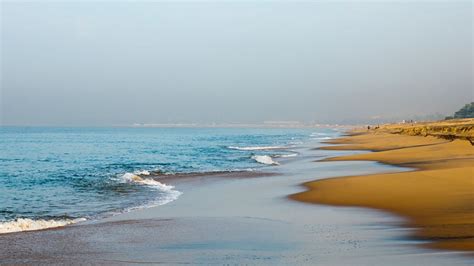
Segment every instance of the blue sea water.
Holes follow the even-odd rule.
[[[187,173],[203,173],[217,171],[253,171],[277,166],[265,165],[266,160],[258,160],[257,156],[270,156],[266,159],[281,156],[296,156],[290,149],[316,137],[336,135],[338,133],[330,129],[308,129],[190,128],[63,128],[41,127],[0,127],[0,222],[11,221],[19,218],[42,219],[67,219],[84,218],[91,219],[136,208],[163,204],[176,199],[180,193],[173,187],[148,178],[145,171],[167,175]],[[131,176],[141,172],[143,180],[134,180]]]

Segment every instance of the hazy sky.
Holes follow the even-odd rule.
[[[338,122],[377,116],[390,117],[416,114],[451,113],[474,99],[473,74],[473,1],[421,1],[332,2],[328,1],[255,1],[224,2],[194,1],[123,3],[87,1],[72,3],[1,1],[1,119],[3,124],[98,125],[141,123],[199,122],[258,122],[266,120],[288,120]]]

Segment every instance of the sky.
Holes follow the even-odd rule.
[[[119,2],[78,1],[74,3],[43,1],[26,2],[0,0],[1,18],[1,64],[0,123],[4,125],[122,125],[137,123],[254,123],[265,121],[295,121],[334,123],[348,123],[377,118],[398,118],[437,113],[451,114],[465,104],[474,100],[473,71],[473,5],[472,1],[270,1],[169,1]]]

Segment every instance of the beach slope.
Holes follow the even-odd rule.
[[[339,146],[330,146],[322,149],[347,150],[370,150],[375,152],[330,158],[324,161],[376,161],[388,164],[412,168],[415,170],[406,172],[332,178],[305,183],[307,191],[289,196],[293,199],[308,202],[332,205],[368,207],[388,211],[406,218],[406,227],[415,228],[413,237],[420,240],[429,240],[425,246],[451,250],[474,251],[474,147],[470,141],[474,135],[474,119],[447,122],[383,126],[375,130],[358,130],[346,137],[329,142]]]

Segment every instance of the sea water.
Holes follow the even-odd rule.
[[[66,225],[87,219],[94,219],[127,211],[165,204],[178,199],[182,193],[176,188],[159,180],[164,176],[229,171],[261,171],[271,167],[279,167],[279,158],[299,156],[291,149],[312,140],[325,139],[336,136],[338,132],[334,130],[309,128],[300,129],[208,128],[64,128],[42,127],[0,127],[0,233],[47,228]]]

